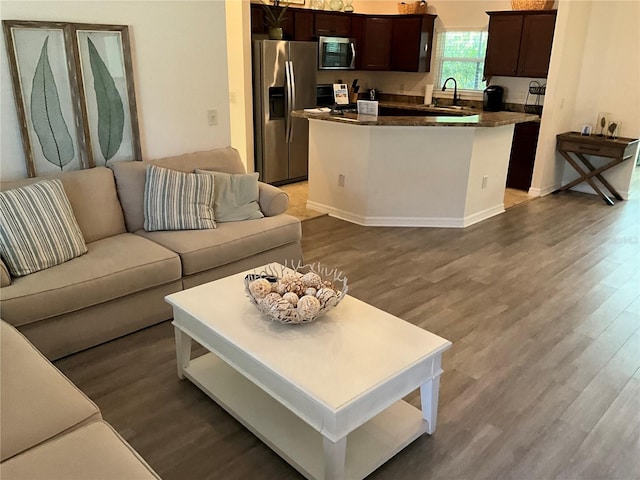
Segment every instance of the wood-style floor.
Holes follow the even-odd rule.
[[[568,193],[544,197],[509,209],[506,213],[466,229],[364,228],[325,216],[303,223],[303,247],[306,261],[320,261],[343,269],[350,278],[350,294],[453,341],[453,347],[444,355],[438,428],[433,436],[423,436],[370,476],[374,479],[640,479],[640,203],[638,198],[609,207],[596,196]],[[168,322],[55,362],[100,407],[104,416],[165,479],[296,479],[302,477],[190,383],[176,378],[172,327]],[[420,401],[414,393],[408,399],[418,407]],[[636,171],[634,191],[639,192],[638,175]]]

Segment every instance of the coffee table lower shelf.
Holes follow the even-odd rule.
[[[324,456],[322,435],[268,394],[214,354],[210,353],[192,360],[185,370],[185,376],[308,479],[324,479]],[[345,479],[362,479],[371,473],[413,441],[426,432],[427,426],[421,411],[404,401],[400,400],[349,434],[347,440]]]

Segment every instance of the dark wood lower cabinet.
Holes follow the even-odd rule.
[[[515,128],[507,176],[506,187],[511,188],[528,191],[531,185],[533,171],[539,134],[540,122],[526,122],[516,124]]]

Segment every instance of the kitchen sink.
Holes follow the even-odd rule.
[[[379,116],[426,116],[430,117],[441,116],[458,117],[476,115],[477,113],[456,106],[446,107],[427,107],[430,109],[409,109],[393,107],[389,107],[379,106]]]

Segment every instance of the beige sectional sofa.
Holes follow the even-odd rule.
[[[146,162],[116,162],[109,168],[102,167],[59,174],[88,248],[88,253],[64,263],[23,277],[11,278],[4,264],[0,265],[0,307],[3,318],[22,332],[50,359],[56,359],[171,318],[172,312],[164,297],[171,293],[267,263],[302,260],[300,220],[285,214],[289,199],[281,189],[259,183],[259,204],[265,218],[237,222],[221,223],[213,230],[168,231],[146,232],[143,228],[143,211]],[[198,169],[222,171],[228,173],[246,173],[236,149],[227,148],[166,158],[148,162],[162,167],[187,172]],[[40,180],[36,178],[2,183],[2,191]]]
[[[7,480],[63,479],[72,480],[155,479],[159,478],[147,463],[103,420],[97,406],[80,391],[15,329],[3,321],[0,321],[0,376],[2,383],[0,394],[0,478]]]

